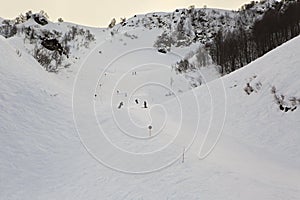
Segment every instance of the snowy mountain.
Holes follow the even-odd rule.
[[[29,53],[48,71],[53,72],[57,72],[64,68],[68,68],[79,60],[81,54],[76,52],[90,48],[99,43],[105,38],[113,36],[117,37],[122,35],[126,38],[137,39],[138,30],[144,30],[143,35],[149,35],[156,38],[148,43],[149,47],[155,47],[162,53],[179,51],[183,59],[173,63],[175,68],[179,68],[179,73],[184,73],[189,72],[180,67],[180,61],[189,61],[188,71],[200,71],[202,66],[209,67],[203,71],[213,71],[212,75],[213,79],[220,77],[215,75],[217,70],[223,75],[224,73],[220,66],[210,66],[214,63],[221,64],[216,58],[218,49],[210,48],[216,44],[215,38],[221,33],[225,39],[229,33],[240,31],[242,28],[248,36],[247,32],[252,30],[254,26],[264,15],[270,11],[278,10],[279,13],[284,13],[288,6],[295,4],[294,8],[297,9],[297,0],[279,2],[275,0],[266,0],[268,1],[253,2],[245,5],[237,11],[230,11],[217,9],[203,8],[195,8],[192,6],[187,9],[177,9],[171,13],[164,13],[160,12],[141,15],[137,15],[127,20],[124,17],[119,24],[115,25],[116,20],[114,18],[108,29],[102,28],[91,28],[64,22],[61,18],[57,24],[49,21],[47,13],[43,11],[36,13],[29,12],[20,15],[13,20],[1,19],[0,30],[0,35],[13,40],[19,39],[19,45]],[[193,87],[201,85],[204,81],[202,77],[197,76],[190,81]],[[248,63],[249,58],[244,61],[238,61],[244,65]],[[188,73],[188,77],[196,73]],[[196,83],[195,79],[202,79]],[[246,37],[246,41],[251,39]],[[213,62],[211,57],[215,57]],[[240,50],[243,51],[251,51],[249,50]]]
[[[15,21],[2,21],[0,43],[0,199],[172,199],[298,199],[300,195],[300,120],[299,59],[300,41],[299,36],[282,45],[246,66],[228,75],[221,77],[210,56],[203,47],[218,28],[232,29],[240,13],[213,9],[189,9],[177,10],[173,13],[155,13],[136,16],[110,29],[86,27],[65,22],[54,23],[48,20],[44,13],[33,14],[29,13]],[[164,51],[155,45],[162,34],[176,38],[176,42]],[[275,0],[250,6],[258,18]],[[183,21],[184,38],[180,41],[175,34],[175,28]],[[191,13],[198,13],[203,22],[196,26],[192,26]],[[207,31],[199,35],[199,40],[187,41],[200,30]],[[211,19],[223,16],[225,21]],[[203,28],[207,24],[210,28]]]

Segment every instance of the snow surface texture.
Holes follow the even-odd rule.
[[[220,79],[206,77],[207,73],[201,74],[211,82],[192,90],[186,77],[178,74],[172,69],[173,64],[186,55],[181,52],[188,52],[183,48],[175,48],[167,54],[158,53],[152,46],[157,36],[162,31],[137,29],[129,33],[136,36],[129,37],[126,31],[111,36],[109,32],[101,33],[94,31],[97,41],[88,52],[75,52],[80,59],[59,74],[47,73],[23,47],[18,38],[0,39],[0,108],[0,199],[180,199],[299,199],[300,193],[300,104],[291,100],[300,98],[299,64],[300,36],[281,46],[245,67]],[[286,112],[281,110],[279,105],[297,109]],[[276,95],[281,99],[280,103],[275,99]]]

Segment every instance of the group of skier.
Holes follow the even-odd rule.
[[[148,106],[147,101],[143,101],[143,108],[148,108]],[[122,100],[119,104],[118,109],[121,109],[124,104]],[[139,104],[139,100],[137,99],[135,99],[135,103],[138,104]]]

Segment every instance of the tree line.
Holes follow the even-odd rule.
[[[300,0],[285,0],[277,3],[272,8],[265,12],[261,19],[256,21],[251,27],[247,28],[241,23],[234,30],[226,32],[224,30],[220,29],[215,36],[212,45],[209,47],[210,53],[214,62],[221,66],[221,73],[226,74],[244,66],[259,57],[280,45],[300,34]]]

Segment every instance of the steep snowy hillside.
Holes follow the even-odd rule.
[[[108,56],[107,60],[112,59],[111,55],[108,55],[105,48],[112,49],[116,54],[115,50],[117,46],[119,52],[131,51],[135,48],[154,48],[157,39],[163,31],[163,28],[157,28],[149,30],[148,27],[138,26],[132,28],[128,26],[122,27],[121,23],[112,28],[92,28],[65,22],[60,22],[56,23],[49,21],[44,12],[34,14],[29,11],[24,16],[22,15],[13,20],[4,20],[0,26],[0,35],[3,35],[16,50],[19,57],[23,54],[30,54],[46,71],[55,73],[65,78],[69,78],[73,81],[74,77],[85,58],[91,50],[98,49],[99,56]],[[208,54],[199,43],[195,43],[188,46],[180,46],[172,48],[171,54],[178,55],[172,62],[172,66],[176,69],[179,61],[186,58],[194,66],[183,72],[191,87],[195,87],[220,77],[217,67],[212,64],[212,60]],[[168,52],[161,52],[160,53],[165,54]]]
[[[224,33],[237,29],[241,26],[246,29],[251,29],[255,21],[261,18],[265,12],[276,7],[278,1],[274,0],[265,0],[263,1],[253,1],[248,4],[245,4],[242,8],[237,11],[224,10],[220,9],[202,8],[196,8],[192,5],[187,9],[177,9],[173,12],[169,13],[157,12],[144,15],[136,15],[126,21],[120,22],[122,23],[116,27],[119,28],[124,27],[133,29],[143,27],[151,30],[154,29],[162,29],[163,31],[164,37],[168,38],[168,42],[165,44],[168,48],[182,46],[188,46],[192,43],[199,43],[203,45],[209,44],[213,39],[219,30],[223,30]]]
[[[18,54],[21,58],[22,53],[30,54],[46,71],[58,73],[63,73],[67,77],[73,78],[82,62],[90,50],[97,47],[97,45],[111,41],[116,45],[125,46],[129,52],[132,50],[131,40],[136,40],[144,47],[153,47],[163,54],[169,52],[181,55],[172,64],[176,72],[180,74],[184,74],[189,81],[191,87],[196,87],[217,78],[224,74],[224,70],[214,64],[216,63],[221,64],[214,59],[215,63],[212,60],[213,52],[211,48],[214,44],[214,40],[221,31],[224,36],[229,32],[238,30],[242,28],[246,31],[252,29],[255,22],[263,17],[266,12],[270,10],[275,9],[278,4],[277,0],[266,0],[268,1],[252,2],[245,5],[238,11],[230,11],[217,9],[203,8],[195,8],[192,6],[187,9],[177,9],[173,12],[169,13],[164,13],[160,12],[141,15],[136,15],[128,20],[123,19],[120,24],[115,25],[115,19],[109,28],[92,28],[64,22],[60,21],[56,23],[50,21],[47,14],[43,11],[39,13],[33,13],[29,11],[11,20],[1,19],[0,28],[0,34],[9,40],[11,45],[15,47]],[[101,55],[102,50],[98,51]],[[289,3],[284,3],[283,6]]]
[[[13,38],[18,41],[20,48],[33,56],[47,71],[56,72],[71,68],[81,59],[82,53],[85,57],[89,49],[94,47],[106,38],[123,35],[132,39],[137,39],[135,32],[142,29],[144,33],[155,37],[154,41],[148,42],[149,46],[157,48],[159,52],[163,53],[170,52],[180,52],[183,57],[183,61],[189,61],[191,65],[187,68],[193,72],[179,71],[187,74],[188,77],[192,77],[191,85],[195,87],[200,85],[204,82],[203,78],[192,76],[202,71],[205,73],[209,72],[210,80],[220,77],[215,72],[224,74],[224,71],[213,65],[211,55],[214,59],[214,62],[225,67],[216,58],[213,47],[216,43],[215,39],[220,34],[226,38],[229,33],[238,33],[242,30],[244,35],[239,36],[245,39],[247,35],[251,36],[255,24],[266,15],[272,18],[276,19],[281,16],[275,16],[273,12],[281,14],[288,10],[298,10],[296,0],[287,1],[267,0],[261,1],[253,1],[241,7],[238,11],[204,8],[195,8],[191,6],[187,9],[177,9],[173,12],[167,13],[159,12],[142,15],[136,15],[129,19],[121,19],[120,23],[115,25],[116,21],[114,18],[109,28],[91,28],[70,23],[60,21],[56,23],[50,21],[47,14],[43,11],[39,13],[33,13],[30,11],[11,20],[5,19],[0,19],[0,34],[6,38]],[[246,61],[239,61],[239,65],[244,66],[252,60],[248,54]],[[250,54],[254,49],[240,50]],[[194,80],[201,79],[201,83]],[[280,27],[280,23],[274,20]],[[181,68],[181,66],[176,66],[176,68]],[[125,41],[123,45],[127,44]],[[261,31],[267,31],[263,29]]]
[[[147,32],[143,27],[131,30],[117,26],[113,30],[78,28],[82,35],[67,42],[72,47],[70,52],[61,51],[61,63],[73,61],[72,68],[63,68],[58,74],[45,72],[38,57],[34,57],[32,53],[43,46],[52,47],[44,43],[45,31],[50,35],[47,40],[60,36],[57,42],[61,43],[72,26],[68,23],[56,24],[37,25],[36,21],[44,24],[46,19],[39,15],[15,26],[31,27],[28,31],[7,39],[0,38],[0,189],[1,199],[175,199],[286,199],[297,200],[300,195],[300,114],[299,67],[300,59],[297,53],[300,49],[300,37],[295,38],[242,69],[191,90],[191,78],[176,72],[173,65],[184,57],[189,48],[196,50],[200,46],[182,47],[173,47],[172,51],[163,53],[152,48],[157,36],[164,31],[156,28]],[[86,30],[96,37],[84,47],[86,36],[91,36]],[[211,72],[204,73],[199,72],[202,78],[212,80]],[[25,40],[25,47],[22,34],[32,37],[37,44]],[[76,45],[84,45],[76,51]],[[60,53],[59,45],[54,45]],[[49,62],[50,67],[57,64]],[[59,29],[61,33],[53,32]],[[191,60],[196,58],[190,55]]]

